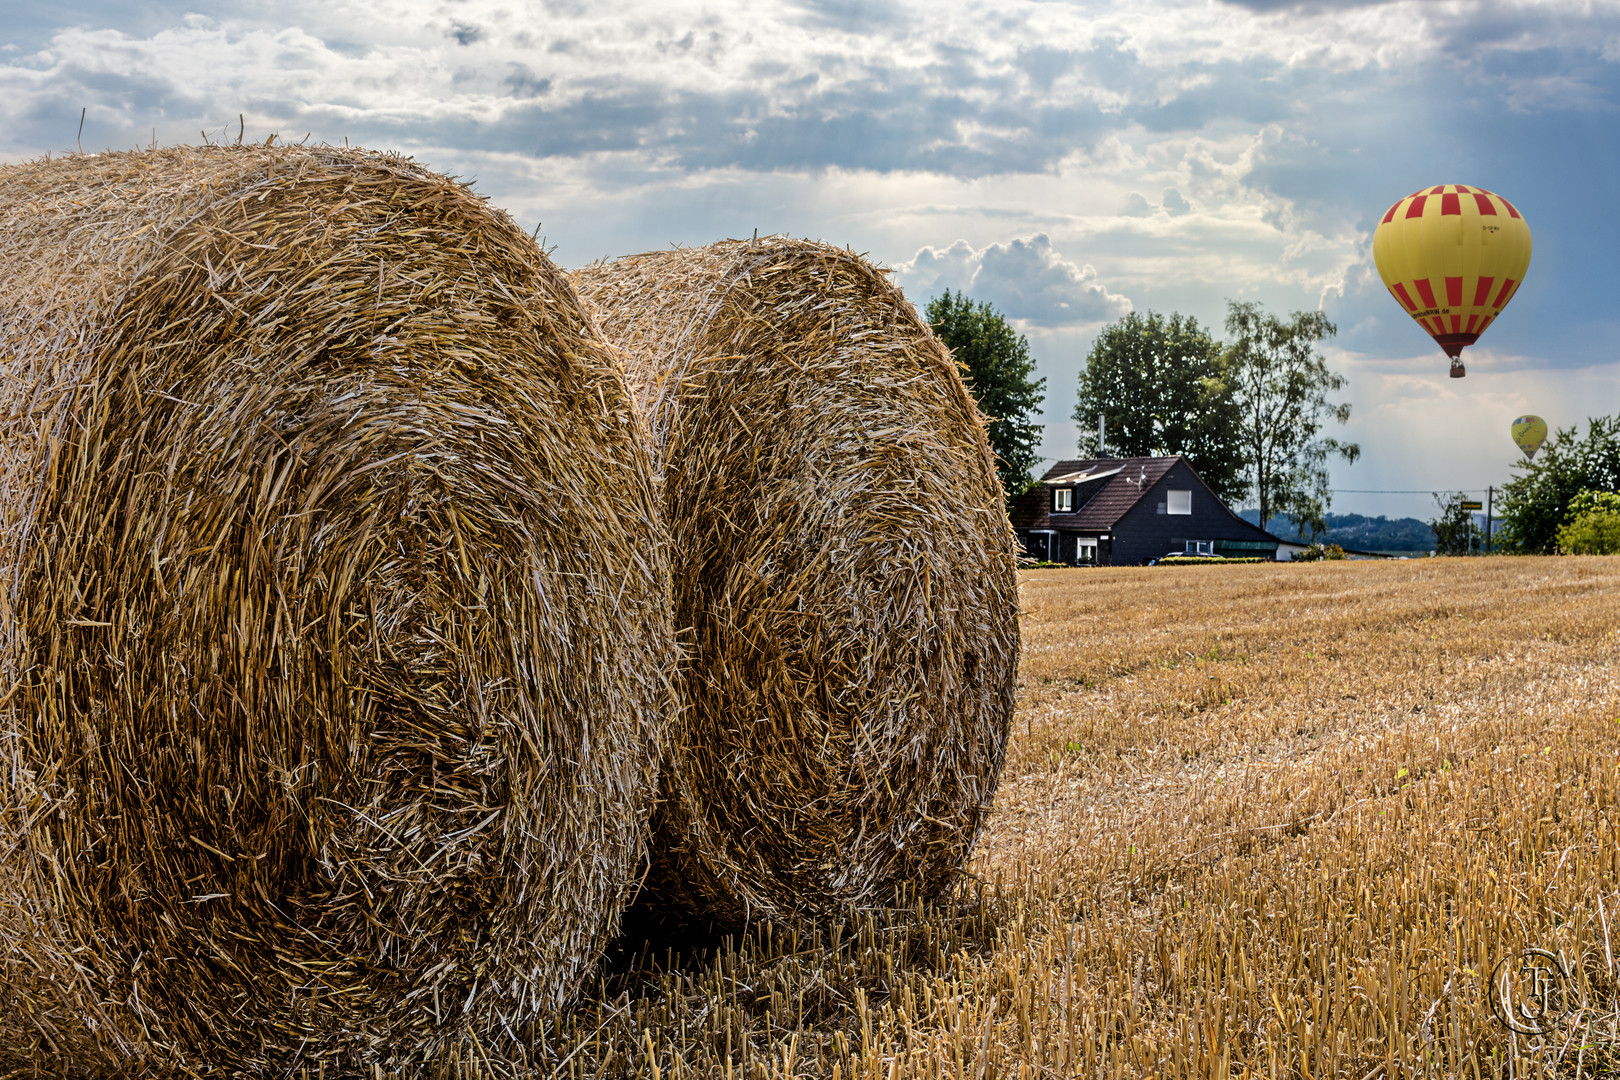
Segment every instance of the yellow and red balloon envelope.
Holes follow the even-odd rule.
[[[1531,258],[1531,235],[1527,223],[1514,206],[1499,195],[1468,185],[1438,185],[1412,194],[1391,206],[1374,232],[1373,247],[1376,268],[1392,295],[1452,359],[1452,378],[1466,374],[1460,355],[1463,348],[1474,343],[1513,297],[1522,282]]]
[[[1525,415],[1514,420],[1511,427],[1512,439],[1525,455],[1527,459],[1532,460],[1545,439],[1548,431],[1546,423],[1541,417],[1534,415]]]

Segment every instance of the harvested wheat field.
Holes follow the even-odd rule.
[[[529,236],[463,186],[399,157],[338,148],[265,146],[74,156],[0,168],[0,647],[6,685],[0,728],[0,1073],[94,1076],[417,1073],[476,1059],[487,1073],[523,1068],[540,1017],[574,996],[611,938],[641,862],[674,644],[651,461],[623,380],[564,279]]]
[[[1028,572],[1021,578],[1024,647],[1016,719],[1002,783],[967,886],[949,903],[857,912],[811,935],[758,934],[703,948],[627,958],[593,1003],[558,1020],[544,1053],[563,1076],[931,1078],[1124,1077],[1498,1077],[1535,1075],[1557,1052],[1494,1021],[1485,992],[1494,965],[1528,945],[1567,953],[1589,1007],[1591,1027],[1559,1029],[1566,1076],[1615,1067],[1616,952],[1620,944],[1620,558],[1491,559]]]

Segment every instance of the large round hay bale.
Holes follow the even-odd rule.
[[[883,273],[852,253],[816,243],[770,238],[646,254],[588,267],[575,275],[576,288],[623,359],[655,434],[671,535],[676,632],[688,639],[681,681],[686,709],[671,737],[643,912],[656,919],[734,926],[756,916],[790,922],[856,905],[937,894],[962,867],[996,785],[1011,715],[1018,633],[1013,542],[983,423],[948,352]]]
[[[202,147],[48,160],[0,169],[0,459],[4,676],[0,793],[0,1069],[38,1067],[54,1074],[361,1074],[463,1059],[487,1070],[522,1058],[545,1013],[575,993],[614,930],[643,855],[659,725],[671,698],[668,568],[644,435],[622,377],[562,276],[527,235],[463,187],[400,158],[334,148]]]

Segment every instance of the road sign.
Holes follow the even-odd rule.
[[[1473,501],[1465,500],[1460,503],[1460,508],[1465,511],[1479,511],[1484,509],[1484,505],[1482,501]]]

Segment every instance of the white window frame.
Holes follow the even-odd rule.
[[[1077,538],[1076,551],[1076,563],[1093,563],[1097,562],[1098,542],[1095,538]],[[1086,556],[1089,551],[1089,558]]]
[[[1074,506],[1074,490],[1070,488],[1060,488],[1053,488],[1053,494],[1052,513],[1072,513]]]
[[[1192,489],[1185,489],[1179,490],[1171,489],[1167,490],[1166,509],[1167,514],[1174,515],[1190,515],[1192,511]]]

